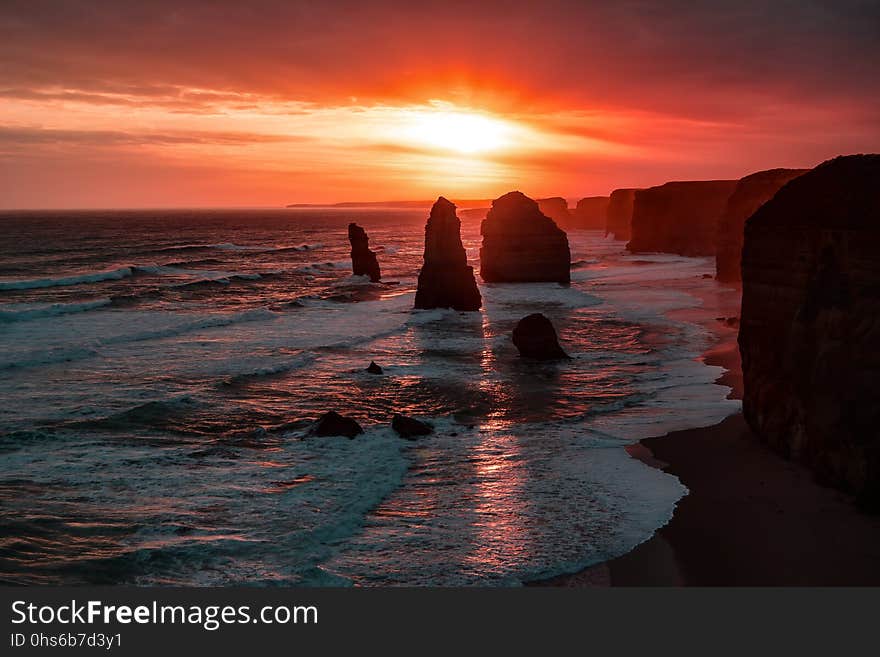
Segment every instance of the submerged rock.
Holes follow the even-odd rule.
[[[729,199],[719,221],[716,245],[716,279],[725,282],[737,282],[741,280],[741,254],[743,242],[745,222],[759,207],[775,195],[778,190],[789,181],[805,173],[807,169],[773,169],[755,173],[741,179]]]
[[[569,225],[573,228],[596,230],[601,230],[606,228],[606,218],[610,200],[609,196],[595,196],[580,199],[571,213],[571,221]]]
[[[456,206],[443,197],[439,197],[433,206],[425,228],[425,239],[424,262],[418,278],[418,285],[414,305],[416,309],[449,308],[461,311],[476,311],[481,307],[482,301],[475,279],[472,267],[467,264],[467,256],[460,237],[460,221],[456,214]]]
[[[631,225],[635,193],[638,190],[631,188],[613,190],[610,196],[606,213],[606,222],[605,226],[606,236],[612,236],[618,240],[628,241],[631,237]]]
[[[656,187],[635,191],[630,240],[626,248],[634,253],[660,252],[691,256],[714,256],[718,222],[729,198],[737,184],[737,180],[719,180],[715,181],[696,181],[670,182]]]
[[[364,370],[369,373],[378,375],[383,374],[383,370],[381,366],[377,365],[374,361],[371,361],[369,366]]]
[[[516,190],[496,199],[480,227],[483,240],[480,252],[481,262],[481,277],[488,282],[557,282],[565,284],[570,283],[570,251],[566,233],[556,225],[553,220],[541,212],[537,203]]]
[[[329,411],[320,417],[313,430],[313,433],[318,436],[344,436],[349,438],[353,438],[358,435],[364,433],[363,429],[354,419],[343,416],[333,411]]]
[[[880,511],[880,268],[880,155],[855,155],[832,159],[787,183],[746,221],[742,261],[743,288],[739,338],[744,380],[743,414],[751,427],[767,443],[785,455],[808,464],[820,480],[854,493],[864,506]]]
[[[354,275],[363,276],[368,276],[372,282],[379,282],[381,279],[381,273],[376,254],[369,249],[369,239],[366,231],[355,223],[350,223],[348,227],[348,236],[351,246],[352,267]]]
[[[429,435],[434,431],[432,426],[428,424],[412,418],[398,414],[394,414],[392,421],[392,429],[402,437],[406,439],[412,439],[417,436]]]
[[[518,322],[512,334],[512,340],[522,357],[544,360],[569,359],[569,357],[560,346],[554,326],[549,319],[540,313],[535,313],[525,317]]]

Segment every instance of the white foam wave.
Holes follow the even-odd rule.
[[[87,272],[54,278],[46,278],[26,280],[12,280],[0,281],[0,290],[22,290],[68,286],[112,280],[117,280],[132,276],[134,268],[127,266],[113,269],[93,272]]]
[[[26,321],[74,313],[84,312],[110,305],[112,301],[108,297],[89,301],[70,303],[38,304],[23,303],[19,304],[8,304],[0,306],[0,322],[11,322]]]
[[[343,260],[341,261],[333,261],[312,263],[299,267],[295,271],[299,273],[303,273],[311,275],[325,275],[334,271],[349,269],[351,268],[351,260]]]

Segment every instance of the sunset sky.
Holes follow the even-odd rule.
[[[266,206],[290,203],[495,196],[515,188],[534,196],[607,194],[614,187],[654,185],[672,179],[735,178],[762,168],[811,166],[835,154],[880,151],[880,5],[875,1],[669,2],[490,2],[317,2],[54,1],[4,0],[0,6],[0,207]]]

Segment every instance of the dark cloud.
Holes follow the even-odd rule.
[[[94,93],[124,93],[173,86],[236,92],[271,93],[298,100],[341,101],[351,96],[379,100],[447,95],[511,105],[584,103],[638,105],[698,114],[710,111],[735,113],[774,98],[827,101],[828,97],[879,98],[872,78],[880,53],[880,3],[870,0],[711,1],[525,2],[516,0],[472,2],[276,2],[96,1],[5,0],[0,23],[0,87],[34,89],[54,86]]]

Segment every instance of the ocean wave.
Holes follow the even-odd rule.
[[[172,429],[174,420],[191,411],[198,404],[190,396],[184,395],[176,398],[146,402],[125,410],[104,417],[72,422],[68,426],[79,428],[110,430],[117,430],[135,427],[148,427]]]
[[[219,250],[232,251],[245,251],[266,253],[277,252],[287,252],[292,251],[296,252],[316,250],[323,247],[322,243],[311,244],[289,245],[274,246],[268,247],[264,245],[240,245],[232,243],[213,244],[211,247]]]
[[[324,564],[327,571],[345,577],[357,585],[515,585],[528,580],[574,571],[625,552],[646,539],[671,517],[676,502],[687,490],[677,479],[629,457],[618,440],[594,434],[583,426],[551,422],[506,426],[501,430],[459,424],[446,417],[425,417],[436,429],[404,452],[411,463],[402,483],[369,512],[363,530],[356,534]],[[461,568],[472,560],[479,563],[479,568]]]
[[[273,247],[262,245],[242,245],[230,242],[225,242],[221,243],[193,244],[176,245],[155,249],[154,253],[188,251],[211,250],[231,251],[254,252],[268,252],[305,251],[316,250],[323,247],[323,243],[292,245],[285,245]]]
[[[340,261],[332,261],[306,264],[294,270],[298,273],[302,273],[312,275],[325,275],[333,271],[349,269],[351,266],[351,260],[344,260]]]
[[[304,368],[313,363],[316,359],[315,354],[301,354],[290,360],[280,362],[262,367],[249,372],[239,373],[231,376],[224,380],[221,385],[226,386],[236,386],[257,379],[275,376]]]
[[[316,243],[314,244],[303,244],[296,246],[282,246],[266,250],[270,252],[299,252],[317,250],[325,246],[321,243]]]
[[[190,288],[202,286],[219,285],[228,285],[235,281],[253,281],[262,279],[264,277],[259,274],[248,274],[239,273],[235,274],[221,275],[214,277],[197,278],[196,280],[170,286],[177,289],[184,288]]]
[[[0,281],[0,291],[25,290],[88,284],[114,280],[119,280],[129,277],[141,275],[170,276],[192,277],[200,281],[227,281],[235,279],[246,280],[258,280],[262,276],[256,273],[218,271],[190,269],[167,265],[138,264],[92,272],[86,272],[53,278],[45,278],[25,280],[14,280]]]
[[[267,321],[277,318],[277,314],[265,308],[259,308],[228,315],[210,316],[197,320],[166,327],[125,335],[116,336],[98,341],[98,345],[114,345],[126,343],[168,338],[203,330],[228,326],[235,324],[258,321]]]
[[[211,249],[233,251],[243,251],[260,250],[266,247],[251,245],[240,245],[227,242],[223,243],[202,243],[175,245],[155,249],[152,251],[157,253],[166,252],[194,251]]]
[[[0,291],[13,290],[23,290],[77,285],[112,280],[119,280],[133,275],[134,271],[131,265],[114,269],[92,272],[88,272],[55,278],[45,278],[26,280],[0,281]]]
[[[261,279],[262,275],[258,273],[234,272],[215,270],[208,270],[188,269],[166,265],[139,265],[132,267],[135,274],[184,277],[194,279],[171,287],[183,287],[204,284],[228,284],[234,280],[252,281]]]
[[[61,347],[42,351],[29,352],[19,355],[15,360],[0,362],[0,370],[9,369],[22,369],[60,363],[78,361],[98,355],[98,351],[93,348],[82,347],[66,348]]]
[[[526,308],[537,308],[543,306],[576,309],[594,306],[603,303],[601,298],[573,286],[565,286],[554,283],[519,283],[513,284],[503,283],[501,284],[490,284],[481,286],[485,306],[488,311],[496,310],[500,307],[505,307],[509,309]]]
[[[199,258],[194,260],[180,260],[163,263],[163,266],[177,268],[191,268],[195,266],[214,265],[222,264],[226,261],[218,258]]]
[[[89,301],[70,303],[56,303],[47,305],[27,304],[11,304],[0,306],[0,323],[26,321],[73,313],[84,312],[95,309],[105,307],[113,303],[110,298],[102,298]]]
[[[11,360],[0,362],[0,370],[9,369],[23,369],[61,363],[78,361],[100,356],[102,347],[116,346],[131,343],[165,339],[206,330],[225,327],[236,324],[260,321],[271,321],[280,315],[266,308],[258,308],[250,310],[226,315],[214,315],[159,328],[122,334],[106,338],[96,339],[87,344],[74,347],[59,347],[51,349],[26,352],[14,355]]]

